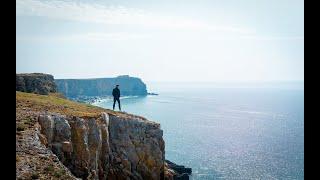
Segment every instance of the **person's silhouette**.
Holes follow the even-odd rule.
[[[115,104],[117,100],[119,106],[119,110],[121,111],[120,98],[120,91],[119,87],[118,89],[119,85],[115,85],[117,86],[113,89],[112,94],[114,98],[113,107],[113,111],[115,108]]]

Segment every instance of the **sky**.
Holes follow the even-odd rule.
[[[185,82],[225,82],[304,81],[304,0],[160,0],[30,0],[16,0],[16,73],[22,73],[41,72],[51,74],[56,78],[83,78],[114,77],[120,75],[128,75],[141,78],[145,81]]]

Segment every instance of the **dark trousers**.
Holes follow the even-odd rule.
[[[120,99],[119,98],[115,98],[114,96],[113,109],[114,110],[115,109],[115,105],[116,101],[118,102],[119,110],[121,111]]]

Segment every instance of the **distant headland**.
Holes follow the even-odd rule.
[[[128,75],[123,75],[112,78],[105,78],[83,79],[54,79],[57,86],[58,91],[65,95],[66,97],[71,98],[75,98],[83,96],[107,96],[111,95],[112,90],[116,84],[120,85],[121,93],[122,96],[144,96],[148,94],[146,84],[139,78],[135,77],[131,77]]]

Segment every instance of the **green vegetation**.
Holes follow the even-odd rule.
[[[16,130],[19,131],[24,131],[26,129],[26,125],[23,123],[17,123],[16,126]]]
[[[22,121],[25,125],[30,125],[30,126],[34,125],[34,120],[30,117],[28,117]]]
[[[53,165],[50,165],[46,167],[43,169],[47,172],[53,172],[54,170],[54,169]]]
[[[62,170],[57,170],[59,171],[54,172],[54,176],[58,178],[59,178],[65,175],[65,173],[66,173],[64,169],[60,169]]]
[[[51,93],[48,95],[42,95],[30,93],[27,93],[16,91],[16,109],[19,110],[28,109],[32,109],[32,111],[42,111],[53,112],[62,114],[75,116],[83,118],[99,117],[103,111],[109,114],[118,116],[127,117],[129,114],[114,111],[98,107],[88,104],[71,101],[62,97],[56,93]],[[33,119],[26,119],[23,123],[29,124]],[[23,124],[18,128],[23,131]]]
[[[37,173],[33,173],[31,176],[32,179],[38,179],[39,177],[39,175]]]

